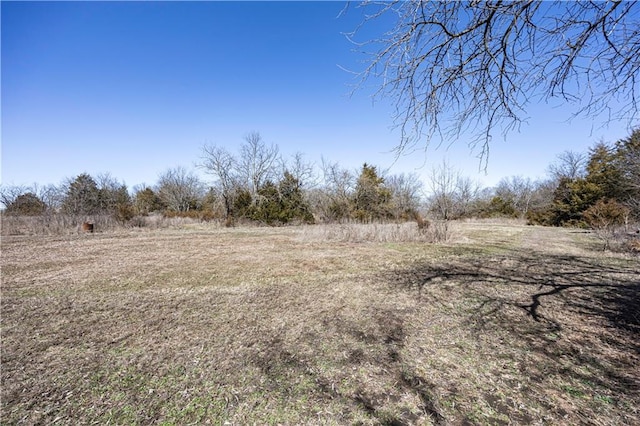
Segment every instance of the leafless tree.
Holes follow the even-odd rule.
[[[183,167],[177,167],[172,169],[169,169],[160,176],[157,185],[157,193],[161,200],[166,204],[169,209],[182,212],[191,210],[196,207],[204,192],[203,184],[197,176]]]
[[[355,175],[351,170],[346,169],[336,162],[331,162],[322,157],[321,167],[322,173],[322,182],[321,187],[316,189],[311,192],[311,205],[313,210],[317,213],[321,220],[326,220],[330,221],[343,219],[349,215],[350,197],[355,189],[356,181]]]
[[[234,195],[238,185],[238,163],[236,158],[224,148],[211,145],[205,145],[202,149],[201,161],[198,165],[216,180],[215,184],[218,188],[224,202],[225,212],[227,218],[231,215],[233,204]]]
[[[348,199],[350,194],[354,190],[355,184],[355,178],[354,173],[344,168],[338,162],[330,162],[323,158],[322,161],[322,168],[324,184],[325,187],[328,192],[340,198]]]
[[[446,220],[451,219],[454,212],[454,207],[457,185],[460,179],[460,173],[456,170],[445,160],[438,166],[433,168],[429,177],[428,185],[431,192],[430,201],[430,210],[434,212],[438,219]]]
[[[528,212],[534,192],[534,183],[528,178],[517,176],[513,176],[511,177],[503,178],[498,184],[495,189],[495,195],[508,202],[519,215],[524,216]]]
[[[558,186],[556,179],[548,179],[534,182],[533,185],[533,190],[529,205],[529,210],[544,210],[549,208],[553,202],[555,196],[555,192]]]
[[[16,185],[5,185],[0,185],[0,203],[6,208],[13,204],[19,196],[29,192],[29,190],[26,186]]]
[[[297,152],[287,161],[282,161],[282,176],[286,170],[296,179],[307,188],[311,188],[317,185],[317,177],[314,171],[314,164],[306,161],[303,153]]]
[[[401,216],[410,212],[417,212],[420,206],[423,189],[423,184],[418,175],[414,173],[402,173],[391,175],[385,178],[385,185],[391,192],[391,201],[396,219],[402,218]]]
[[[114,212],[118,205],[125,205],[130,203],[130,197],[125,183],[120,182],[108,172],[97,175],[95,179],[98,189],[100,210],[104,212]]]
[[[64,193],[62,187],[51,184],[45,185],[44,186],[35,184],[33,186],[33,190],[44,203],[47,207],[47,213],[54,213],[60,210],[64,199]]]
[[[459,176],[456,182],[456,185],[454,197],[454,209],[456,217],[464,217],[469,215],[473,203],[477,198],[481,187],[479,183],[468,177]]]
[[[401,152],[425,139],[427,146],[434,134],[444,138],[458,138],[462,131],[471,131],[473,137],[469,144],[486,162],[492,137],[497,133],[505,134],[517,128],[524,121],[527,108],[531,103],[556,99],[574,105],[574,115],[626,120],[631,126],[638,116],[640,84],[640,9],[637,1],[398,1],[363,1],[360,5],[365,11],[364,21],[349,36],[369,58],[367,67],[361,73],[361,87],[372,78],[379,87],[376,96],[390,96],[395,103],[395,121],[401,130],[401,139],[396,148]],[[370,38],[370,25],[378,28],[388,22],[395,23],[378,38]]]
[[[245,138],[245,142],[241,147],[238,168],[241,176],[244,180],[250,191],[251,195],[255,198],[261,186],[269,179],[275,179],[274,172],[279,159],[279,150],[277,146],[273,144],[267,145],[258,132],[251,132]]]
[[[562,178],[572,180],[585,177],[586,173],[586,167],[588,159],[587,155],[583,153],[568,150],[558,155],[556,161],[550,165],[548,170],[553,180],[559,182]]]

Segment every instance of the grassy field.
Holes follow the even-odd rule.
[[[448,243],[353,238],[357,228],[303,227],[277,228],[219,228],[202,225],[189,228],[48,237],[2,237],[2,386],[1,424],[276,424],[428,425],[433,424],[572,424],[630,425],[640,424],[640,261],[636,258],[597,251],[602,245],[589,234],[574,230],[485,222],[455,223]]]

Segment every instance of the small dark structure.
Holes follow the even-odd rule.
[[[94,231],[94,225],[93,223],[85,222],[83,224],[82,222],[81,229],[84,233],[85,232],[93,233]]]

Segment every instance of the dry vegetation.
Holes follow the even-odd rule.
[[[482,222],[456,223],[448,243],[433,244],[402,237],[373,238],[363,231],[303,227],[273,228],[223,228],[210,226],[59,236],[11,236],[2,238],[2,424],[391,424],[639,424],[640,406],[640,282],[638,258],[600,252],[600,245],[591,234],[562,229]]]
[[[167,217],[160,215],[135,216],[125,224],[108,215],[82,215],[48,214],[35,216],[19,215],[10,215],[2,214],[0,235],[5,236],[56,236],[80,233],[82,224],[86,221],[94,224],[95,228],[101,232],[121,232],[127,229],[136,228],[143,228],[156,230],[162,228],[181,228],[204,222],[196,217]],[[218,220],[212,223],[219,223]],[[201,214],[203,212],[195,212]]]

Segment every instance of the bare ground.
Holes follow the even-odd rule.
[[[640,424],[640,263],[637,258],[598,252],[599,244],[590,235],[569,230],[493,223],[457,223],[453,241],[446,244],[326,241],[311,228],[247,229],[204,228],[54,237],[6,237],[2,239],[2,330],[0,423],[5,424],[321,424],[404,425],[423,424],[586,424],[623,425]]]

